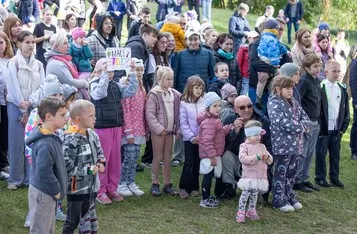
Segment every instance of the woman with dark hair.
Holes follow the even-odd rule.
[[[16,17],[13,16],[6,19],[4,23],[3,30],[2,30],[8,37],[10,41],[13,51],[13,52],[15,55],[18,49],[17,45],[18,39],[17,40],[18,35],[22,32],[22,23],[20,19]]]
[[[0,179],[6,179],[10,176],[8,174],[10,169],[8,160],[7,156],[8,152],[8,117],[7,113],[6,92],[6,75],[5,77],[6,71],[6,66],[9,60],[14,56],[12,48],[9,39],[5,33],[0,31],[0,101],[1,109],[0,107],[1,112],[0,131]]]
[[[326,79],[326,75],[324,69],[325,71],[325,66],[326,62],[330,59],[334,59],[334,57],[330,57],[328,53],[329,38],[325,35],[324,34],[320,34],[317,36],[318,46],[321,52],[322,67],[321,71],[318,75],[317,77],[321,80]],[[331,54],[334,54],[334,50],[333,48],[333,53]]]
[[[236,59],[234,59],[233,46],[233,38],[231,34],[227,33],[223,33],[218,36],[218,37],[216,41],[213,46],[214,52],[215,61],[216,63],[221,62],[223,62],[227,64],[229,68],[229,82],[237,89],[237,93],[240,94],[242,86],[242,78],[240,70]]]
[[[167,46],[167,42],[168,40],[164,33],[159,32],[157,37],[157,41],[153,49],[152,50],[152,54],[156,63],[154,67],[159,66],[157,65],[164,66],[170,66],[168,59],[168,56],[166,52]]]
[[[77,26],[77,18],[74,13],[71,13],[67,14],[63,23],[63,28],[66,32],[69,39],[72,37],[72,33],[73,29]]]
[[[8,64],[6,79],[7,94],[6,99],[7,99],[8,127],[12,130],[8,132],[9,148],[8,154],[11,167],[10,168],[10,176],[8,180],[8,189],[15,190],[22,185],[29,186],[30,170],[30,165],[27,159],[24,155],[24,133],[30,111],[38,105],[43,95],[41,86],[43,85],[45,77],[44,69],[42,63],[35,58],[34,54],[35,40],[35,36],[31,33],[27,31],[22,31],[17,38],[19,46],[16,56],[11,59]]]
[[[96,31],[93,32],[89,38],[88,36],[88,45],[93,53],[94,54],[93,61],[92,65],[96,64],[96,63],[99,59],[107,57],[106,56],[106,48],[112,47],[116,47],[118,48],[120,47],[120,43],[117,37],[115,37],[115,28],[113,24],[113,20],[110,15],[98,14],[97,14],[95,18],[96,26]]]

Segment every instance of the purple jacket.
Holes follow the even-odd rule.
[[[204,111],[204,102],[202,98],[201,98],[196,102],[198,103],[189,103],[182,101],[181,100],[180,111],[180,125],[181,131],[183,138],[184,141],[188,141],[192,142],[198,135],[199,131],[199,126],[197,122],[197,117],[200,113]]]
[[[166,110],[163,98],[162,97],[160,89],[157,85],[148,93],[145,111],[146,120],[149,128],[149,131],[159,136],[161,132],[167,128],[168,123]],[[174,95],[174,117],[175,115],[174,124],[174,129],[175,133],[179,133],[179,118],[180,102],[180,98],[181,94],[174,89],[169,89],[169,92],[172,92]]]

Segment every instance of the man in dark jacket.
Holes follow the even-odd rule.
[[[351,49],[349,55],[352,61],[351,61],[349,73],[349,89],[351,93],[352,98],[353,114],[353,123],[351,128],[350,141],[351,155],[353,160],[357,160],[357,45],[355,45],[351,47]]]
[[[257,49],[259,45],[260,39],[257,40],[250,44],[249,45],[249,89],[248,95],[253,102],[257,101],[256,100],[256,90],[258,82],[258,72],[262,72],[269,73],[270,77],[268,81],[268,84],[270,83],[272,79],[275,75],[278,69],[273,66],[266,63],[259,57]],[[268,89],[269,85],[267,85],[264,91],[261,103],[265,109],[267,104],[269,94]],[[277,38],[281,39],[283,35],[286,23],[277,18],[280,25],[279,32]],[[286,63],[291,63],[292,59],[285,53],[280,60],[280,66]],[[284,45],[289,51],[291,50],[288,46]],[[261,112],[266,113],[266,109]]]
[[[337,82],[340,77],[340,64],[333,60],[329,60],[325,66],[325,71],[327,78],[321,82],[321,112],[319,120],[320,127],[320,131],[316,146],[316,159],[315,176],[316,174],[315,183],[323,187],[332,187],[326,180],[326,159],[327,151],[329,151],[329,155],[330,171],[329,176],[332,184],[343,189],[344,185],[340,182],[339,177],[340,145],[342,136],[347,130],[350,120],[350,116],[348,95],[346,87],[338,82]]]
[[[284,12],[288,26],[288,43],[291,44],[291,34],[292,24],[294,24],[294,26],[295,32],[299,30],[299,25],[301,21],[304,14],[304,10],[303,5],[299,0],[289,0],[289,1],[286,6]]]
[[[38,23],[40,22],[40,9],[39,5],[38,0],[20,0],[19,2],[18,13],[18,17],[23,23],[27,21],[31,15],[35,17],[35,22]]]
[[[221,119],[223,125],[234,124],[234,129],[226,136],[225,151],[222,157],[222,181],[225,186],[220,185],[216,186],[216,196],[220,197],[223,199],[229,199],[235,196],[236,182],[241,176],[241,168],[239,158],[239,152],[240,144],[245,142],[244,124],[250,120],[257,120],[261,122],[266,133],[262,138],[262,142],[266,147],[270,154],[272,154],[272,147],[270,133],[270,122],[268,118],[253,106],[251,99],[245,95],[241,95],[234,100],[234,109],[235,113],[228,115]],[[271,167],[268,170],[268,176],[270,182],[272,177]],[[265,201],[268,201],[268,192],[263,197]]]
[[[149,24],[151,25],[150,19],[151,15],[151,11],[150,8],[144,6],[140,12],[140,20],[132,25],[131,26],[128,33],[128,38],[129,40],[132,36],[136,36],[139,35],[140,26],[143,24]]]
[[[132,58],[137,58],[143,60],[145,66],[145,70],[143,76],[143,84],[145,88],[147,93],[148,93],[154,84],[154,73],[148,74],[149,62],[150,64],[149,57],[149,53],[148,49],[150,49],[154,47],[157,41],[157,37],[158,31],[155,27],[149,24],[143,24],[140,28],[140,33],[139,31],[140,36],[136,36],[130,37],[125,46],[131,48],[131,54]],[[151,141],[148,141],[146,145],[144,154],[141,160],[143,164],[148,165],[152,163],[153,156],[152,147]],[[137,167],[137,171],[143,171],[143,167],[142,169],[138,164]]]

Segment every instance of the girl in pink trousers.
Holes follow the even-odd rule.
[[[107,59],[104,58],[97,61],[93,76],[94,76],[90,84],[90,91],[91,101],[95,106],[96,118],[95,127],[95,132],[98,134],[106,160],[106,167],[104,172],[99,174],[100,184],[100,188],[98,192],[97,201],[103,204],[108,204],[112,203],[112,200],[117,201],[124,200],[117,191],[118,184],[121,174],[121,145],[123,118],[123,113],[121,101],[124,98],[131,97],[137,93],[138,85],[133,63],[132,64],[129,81],[129,85],[119,85],[115,80],[114,71],[107,71]]]
[[[236,217],[236,221],[240,223],[245,223],[245,215],[253,220],[259,220],[260,218],[256,212],[256,205],[259,192],[263,193],[268,191],[269,184],[267,177],[267,165],[273,164],[273,158],[267,150],[264,144],[260,144],[261,136],[266,132],[262,129],[262,125],[259,121],[251,120],[246,123],[244,131],[246,136],[246,141],[240,145],[239,158],[242,165],[242,178],[238,181],[238,186],[242,191],[239,201],[239,208]],[[246,206],[249,198],[248,212],[246,214]]]
[[[161,159],[163,162],[164,192],[170,195],[176,195],[177,193],[172,187],[170,176],[170,160],[172,151],[173,139],[175,134],[177,139],[180,137],[179,130],[180,93],[171,87],[173,86],[173,71],[170,67],[158,66],[155,75],[156,81],[158,84],[149,92],[146,107],[146,119],[151,135],[153,150],[152,175],[152,181],[151,194],[154,196],[158,196],[161,194],[159,186],[159,180],[158,176]]]

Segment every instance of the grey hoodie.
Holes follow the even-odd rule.
[[[56,75],[58,79],[61,84],[68,84],[68,85],[76,87],[78,89],[83,89],[87,88],[89,84],[86,80],[82,79],[77,79],[73,77],[69,69],[66,65],[66,64],[62,62],[55,59],[51,59],[51,57],[56,55],[59,56],[64,56],[63,54],[50,50],[48,50],[44,55],[47,62],[46,71],[46,75],[51,74]],[[81,95],[80,91],[77,95]],[[82,97],[77,97],[77,99],[80,98],[84,98]]]
[[[66,194],[67,182],[67,175],[62,148],[62,143],[59,137],[52,133],[46,134],[42,133],[38,126],[31,133],[29,137],[26,140],[26,145],[32,145],[32,160],[30,176],[30,184],[38,189],[43,192],[52,197],[56,200],[62,200]],[[59,199],[54,198],[60,191],[61,195]]]

